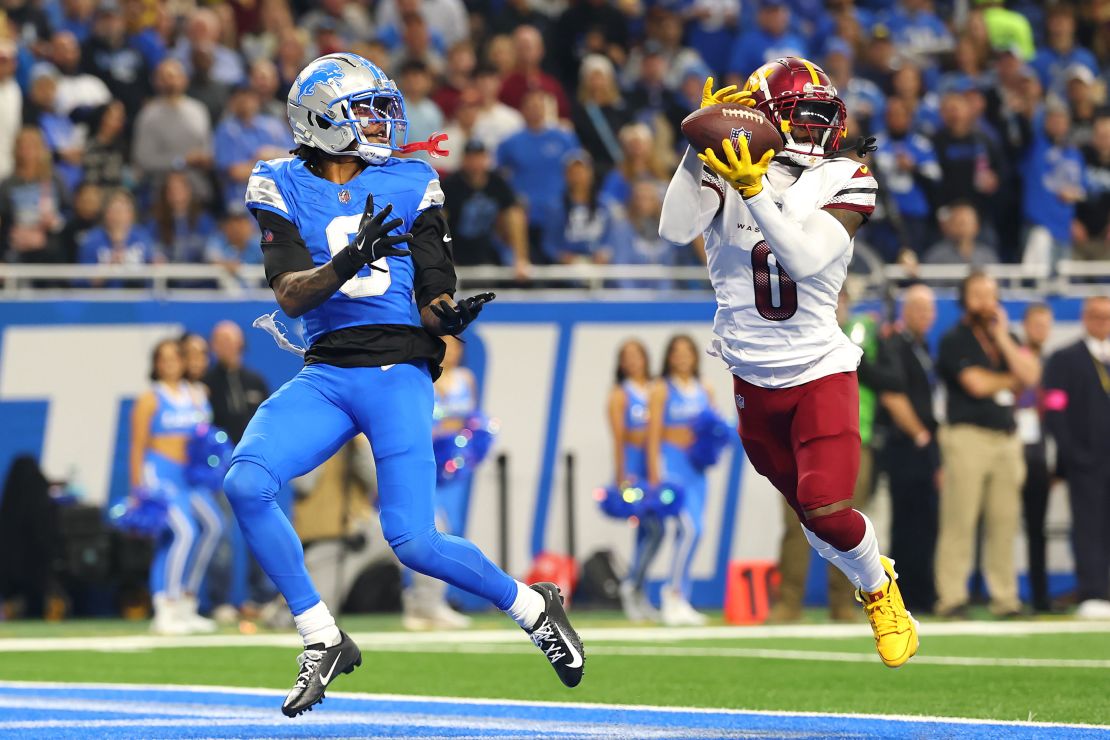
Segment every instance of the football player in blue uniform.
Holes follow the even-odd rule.
[[[386,538],[402,564],[487,599],[520,623],[566,685],[576,686],[585,665],[582,646],[563,609],[557,587],[549,582],[528,586],[509,577],[468,541],[438,532],[434,522],[436,470],[432,443],[433,387],[444,353],[443,335],[459,335],[494,295],[485,294],[454,302],[455,278],[440,181],[425,161],[393,157],[407,142],[404,99],[393,81],[366,59],[347,53],[327,55],[311,62],[294,81],[288,96],[288,117],[298,147],[291,158],[258,162],[248,183],[245,202],[260,224],[266,276],[284,313],[303,318],[308,344],[304,368],[260,406],[235,451],[224,489],[251,550],[287,601],[305,645],[296,681],[281,710],[294,717],[321,701],[330,681],[362,664],[358,647],[336,624],[304,568],[302,544],[274,498],[281,486],[325,461],[358,432],[367,435],[375,454],[381,523]]]

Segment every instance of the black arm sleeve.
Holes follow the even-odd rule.
[[[453,296],[456,288],[456,277],[450,243],[451,238],[445,213],[442,208],[432,208],[423,212],[414,222],[412,228],[413,239],[409,245],[415,267],[414,292],[418,308],[422,309],[438,296],[445,293]]]
[[[262,236],[261,245],[267,282],[272,285],[273,280],[282,273],[295,272],[311,269],[315,267],[307,247],[297,228],[291,221],[269,210],[259,208],[251,210],[259,225]]]

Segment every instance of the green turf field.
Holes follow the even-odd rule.
[[[787,631],[726,628],[689,631],[635,628],[606,615],[579,617],[588,653],[586,677],[578,690],[562,689],[534,647],[500,618],[479,619],[474,630],[450,635],[398,634],[399,621],[391,617],[347,617],[342,622],[364,649],[364,667],[336,683],[336,690],[383,693],[778,710],[904,714],[1110,724],[1110,624],[1084,625],[1062,620],[1025,623],[1010,622],[924,623],[919,657],[900,670],[885,669],[874,654],[866,626],[806,625]],[[297,636],[278,633],[239,637],[232,627],[220,635],[228,645],[202,647],[209,638],[146,639],[144,623],[101,621],[54,624],[0,623],[0,680],[198,684],[286,688],[296,672]],[[121,649],[108,638],[130,635],[144,637]]]

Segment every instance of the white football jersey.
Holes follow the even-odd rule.
[[[836,315],[838,299],[852,255],[852,244],[821,273],[797,282],[775,263],[774,246],[767,243],[742,197],[707,168],[700,183],[720,196],[720,208],[704,234],[709,271],[717,302],[714,325],[715,339],[709,353],[722,358],[736,376],[766,389],[795,386],[835,373],[855,370],[863,353],[839,328]],[[800,223],[820,208],[845,208],[868,216],[873,213],[878,185],[869,168],[850,158],[834,158],[805,169],[779,160],[773,161],[764,182],[783,214],[796,223]]]

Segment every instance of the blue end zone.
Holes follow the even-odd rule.
[[[742,738],[765,737],[815,738],[910,738],[959,736],[965,738],[1110,738],[1110,728],[941,720],[752,712],[483,701],[335,693],[312,713],[292,720],[280,715],[281,691],[194,687],[143,687],[0,682],[0,738],[205,738],[287,737],[466,738]]]

